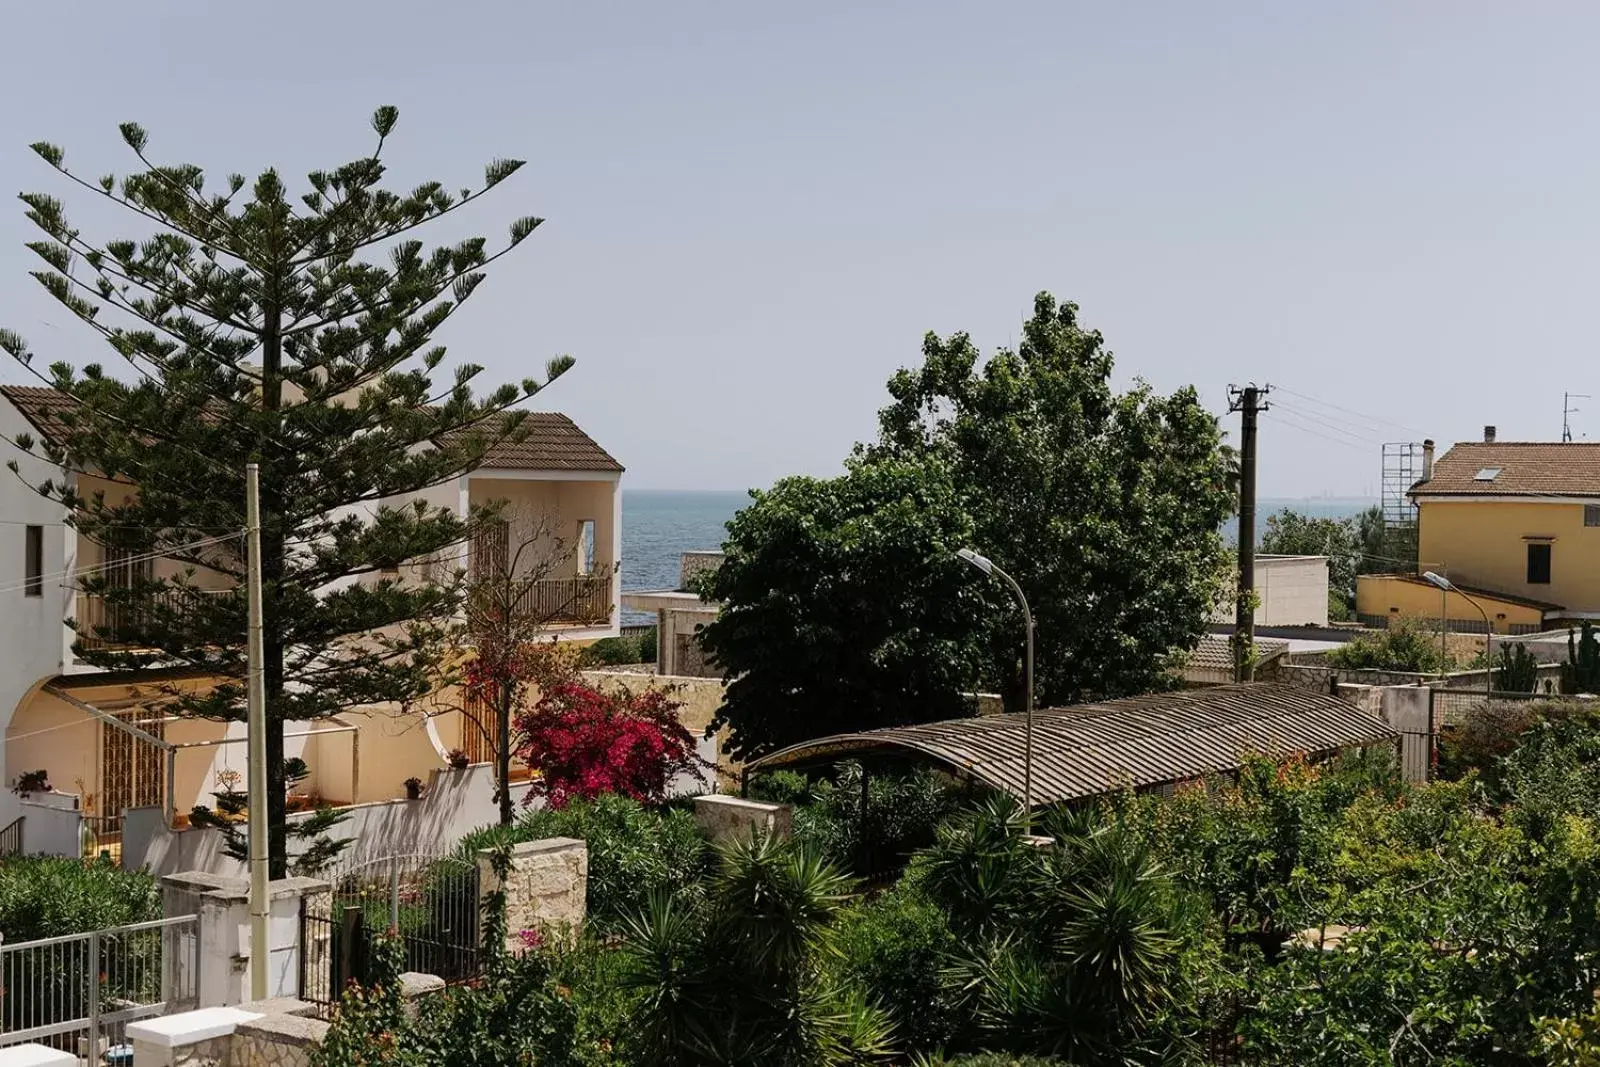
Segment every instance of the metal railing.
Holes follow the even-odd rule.
[[[149,635],[158,622],[184,618],[186,610],[194,606],[195,598],[234,594],[235,590],[205,590],[188,588],[161,592],[129,602],[111,599],[101,594],[78,593],[76,599],[75,619],[79,643],[86,649],[104,649],[141,646],[148,643]]]
[[[451,983],[470,982],[479,976],[481,963],[479,878],[476,864],[455,856],[408,855],[387,857],[354,864],[329,877],[334,889],[326,905],[308,903],[302,906],[300,998],[327,1014],[350,982],[368,983],[372,940],[391,930],[402,942],[406,970],[434,974]]]
[[[0,946],[0,1046],[35,1042],[73,1053],[91,1063],[100,1063],[109,1051],[126,1049],[125,1028],[128,1022],[190,1010],[198,1006],[199,935],[197,915],[185,915],[112,928]]]
[[[526,617],[530,616],[548,621],[584,624],[599,624],[609,621],[613,607],[612,596],[613,575],[602,575],[536,579],[525,582],[517,598],[514,614]]]
[[[19,816],[3,829],[0,829],[0,858],[23,855],[23,832],[25,816]]]

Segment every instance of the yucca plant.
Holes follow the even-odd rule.
[[[818,964],[833,952],[829,926],[851,891],[851,880],[803,845],[765,835],[757,835],[725,845],[719,852],[719,869],[706,904],[696,911],[655,893],[645,910],[624,923],[625,983],[636,998],[637,1033],[622,1037],[639,1063],[669,1067],[709,1064],[792,1067],[874,1062],[891,1052],[888,1017],[859,993],[844,989],[826,975]]]

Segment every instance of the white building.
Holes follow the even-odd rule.
[[[169,689],[208,688],[216,679],[180,670],[134,679],[83,662],[77,651],[84,639],[115,643],[115,615],[101,597],[81,593],[78,578],[90,568],[128,582],[173,576],[185,568],[168,559],[120,561],[69,525],[67,509],[33,490],[46,479],[66,480],[81,497],[100,492],[125,496],[137,490],[130,484],[54,468],[44,460],[12,449],[18,472],[0,481],[0,688],[0,785],[0,849],[76,853],[84,825],[95,835],[95,847],[119,848],[125,810],[161,808],[166,822],[180,824],[194,804],[209,804],[221,774],[245,769],[244,726],[170,716],[160,710]],[[417,494],[464,517],[474,505],[504,501],[505,527],[459,549],[455,564],[469,571],[540,532],[560,558],[528,580],[528,595],[551,605],[552,628],[560,639],[585,641],[619,634],[622,465],[562,414],[531,413],[525,438],[493,449],[477,470]],[[444,766],[452,749],[472,754],[479,732],[464,711],[423,716],[409,726],[395,721],[397,709],[372,708],[313,723],[291,724],[284,749],[308,762],[311,774],[300,787],[308,796],[336,804],[372,803],[401,796],[405,779]],[[0,386],[0,435],[10,442],[25,434],[49,439],[74,401],[51,388]],[[10,787],[24,774],[44,771],[54,791],[19,797]],[[227,576],[200,571],[192,583],[226,595],[234,587]],[[107,628],[99,637],[76,633],[71,622]],[[419,574],[438,562],[406,566]]]

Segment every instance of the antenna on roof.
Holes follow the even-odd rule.
[[[1580,394],[1563,392],[1562,443],[1572,442],[1572,437],[1569,418],[1570,414],[1576,413],[1580,410],[1569,403],[1573,399],[1587,399],[1591,397],[1587,394]]]

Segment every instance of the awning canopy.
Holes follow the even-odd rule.
[[[1127,788],[1141,789],[1233,771],[1251,754],[1280,759],[1298,752],[1312,759],[1348,748],[1394,743],[1399,736],[1378,720],[1343,700],[1295,686],[1251,683],[1160,693],[1034,712],[1033,798],[1036,805],[1049,805]],[[749,763],[748,773],[875,755],[909,755],[928,759],[1019,798],[1024,792],[1025,715],[1006,714],[827,736],[786,748]]]

